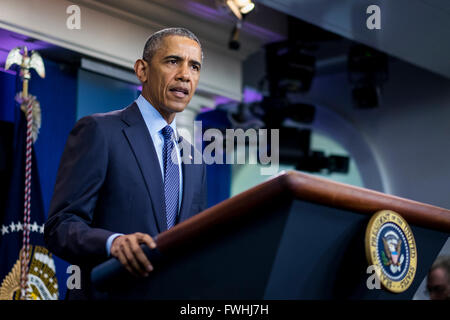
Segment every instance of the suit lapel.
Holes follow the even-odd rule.
[[[129,125],[123,129],[124,133],[137,160],[141,172],[144,178],[147,190],[149,194],[158,229],[161,232],[167,229],[167,225],[164,206],[163,182],[158,158],[154,146],[153,142],[140,112],[135,102],[124,110],[122,120]]]

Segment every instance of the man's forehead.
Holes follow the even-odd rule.
[[[200,58],[201,60],[201,49],[199,44],[194,40],[187,37],[174,35],[170,35],[162,39],[162,44],[156,52],[165,55],[177,55],[181,56],[188,55],[198,55],[197,59]]]

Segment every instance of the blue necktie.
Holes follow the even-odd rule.
[[[176,156],[174,148],[173,129],[168,125],[161,130],[164,138],[163,153],[164,181],[165,209],[168,229],[174,226],[178,211],[179,193],[179,168],[178,163],[172,161],[172,151],[174,151],[173,158],[176,162]]]

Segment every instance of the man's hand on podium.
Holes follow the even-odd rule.
[[[128,271],[135,276],[140,277],[138,276],[146,277],[154,268],[139,245],[143,243],[152,249],[156,248],[156,244],[150,235],[141,233],[135,233],[126,235],[122,235],[114,239],[111,246],[111,255],[117,258]]]

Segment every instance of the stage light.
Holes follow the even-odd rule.
[[[245,15],[252,11],[255,7],[255,4],[250,0],[227,0],[226,3],[229,8],[238,19],[241,20],[243,19],[243,15]]]

